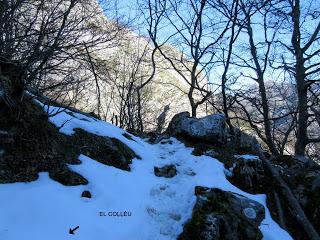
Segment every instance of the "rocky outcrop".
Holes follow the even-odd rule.
[[[230,170],[233,172],[228,178],[231,183],[243,190],[252,193],[263,193],[267,194],[267,201],[268,207],[273,218],[290,232],[297,239],[306,239],[308,238],[305,232],[296,228],[298,223],[293,215],[291,210],[288,206],[287,201],[281,193],[278,186],[271,177],[269,172],[263,166],[262,161],[258,158],[238,157]],[[291,156],[279,156],[270,159],[271,164],[276,168],[290,188],[303,209],[308,218],[319,233],[320,231],[320,167],[317,165],[307,165]]]
[[[257,144],[259,144],[257,140],[254,136],[248,134],[242,131],[238,128],[234,128],[234,136],[231,136],[229,133],[229,140],[228,145],[231,147],[237,148],[239,151],[249,153],[247,152],[252,152],[254,148]]]
[[[264,170],[262,162],[259,158],[246,158],[238,157],[232,168],[231,167],[232,175],[228,178],[233,184],[245,191],[252,193],[266,193],[266,187],[268,180],[267,175]]]
[[[297,199],[304,210],[308,218],[312,223],[317,231],[320,232],[320,166],[315,164],[313,165],[305,165],[300,161],[291,156],[280,156],[272,159],[272,163],[278,168],[283,178],[291,188],[293,193]],[[293,233],[296,230],[294,225],[289,222],[290,219],[287,214],[286,220],[288,227],[292,229]],[[299,236],[299,233],[295,233],[294,236]],[[283,204],[285,207],[286,205],[284,202]],[[303,237],[301,235],[301,240]]]
[[[197,199],[193,212],[192,219],[185,224],[183,232],[178,239],[183,240],[238,240],[242,239],[251,240],[255,240],[262,239],[262,234],[258,228],[265,216],[264,206],[257,202],[235,193],[223,191],[219,189],[213,189],[202,187],[196,187],[195,192]]]
[[[235,149],[240,152],[252,152],[255,146],[259,144],[255,137],[243,132],[239,128],[234,128],[233,135],[231,132],[226,123],[226,117],[222,114],[214,114],[201,118],[192,118],[188,112],[183,112],[175,115],[172,119],[167,129],[166,134],[170,136],[181,137],[186,140],[197,140],[193,142],[197,142],[208,143],[217,146],[223,146]]]
[[[188,112],[183,112],[176,114],[171,120],[166,131],[167,134],[174,136],[180,133],[181,131],[181,124],[184,119],[189,118],[190,118],[190,113]]]
[[[18,108],[22,98],[24,90],[24,80],[25,72],[22,67],[18,62],[12,61],[0,56],[0,115],[5,114],[17,114],[13,111]]]
[[[79,152],[83,154],[104,164],[109,165],[125,170],[131,170],[129,165],[133,162],[131,160],[136,157],[136,154],[128,147],[120,141],[114,138],[103,137],[92,134],[81,129],[75,129],[75,133],[72,137],[74,143]]]
[[[226,120],[223,114],[215,114],[204,117],[199,119],[195,118],[191,118],[189,112],[183,112],[174,116],[169,125],[166,133],[172,136],[185,136],[210,142],[217,144],[221,144],[225,143],[227,134],[226,124]]]
[[[49,174],[50,178],[66,186],[84,185],[88,184],[88,181],[82,176],[80,174],[70,170],[70,169],[62,164],[57,164],[62,166],[58,166],[60,167],[53,166],[52,169],[49,169]]]
[[[177,174],[176,166],[172,164],[168,165],[166,165],[162,167],[154,167],[154,174],[158,177],[172,178],[173,177]]]
[[[71,185],[88,184],[87,180],[79,174],[72,171],[68,168],[68,164],[81,164],[78,158],[80,154],[84,154],[104,164],[109,165],[125,170],[130,170],[130,165],[133,158],[139,158],[129,147],[117,139],[100,136],[90,133],[80,129],[75,129],[75,133],[72,137],[60,133],[58,128],[51,123],[43,109],[32,101],[26,99],[22,104],[22,112],[19,124],[8,120],[7,116],[0,115],[0,138],[0,183],[27,182],[37,180],[39,172],[48,172],[50,177],[64,185]]]

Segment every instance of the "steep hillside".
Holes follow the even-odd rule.
[[[39,135],[36,144],[47,138],[46,146],[54,157],[41,157],[35,149],[32,169],[28,164],[21,167],[21,172],[28,176],[28,170],[33,169],[33,179],[19,178],[19,173],[10,181],[1,178],[0,193],[0,239],[6,240],[29,239],[81,239],[85,240],[116,239],[135,239],[140,240],[165,239],[262,239],[279,240],[292,239],[288,233],[281,229],[277,223],[273,221],[266,205],[266,196],[262,194],[253,195],[245,192],[230,183],[227,179],[229,172],[220,161],[207,155],[194,156],[194,149],[173,138],[166,138],[155,144],[150,144],[147,140],[132,135],[119,128],[107,123],[79,113],[52,106],[37,105],[30,103],[34,111],[30,118],[38,118],[39,106],[53,115],[46,126],[39,123],[47,121],[45,117],[38,121],[37,130],[46,135]],[[71,150],[76,150],[72,156],[79,154],[77,160],[65,162],[66,156],[56,159],[59,149],[51,150],[59,143],[55,140],[58,135],[65,139],[61,146],[66,154],[68,144]],[[20,130],[13,131],[8,125],[8,135],[12,134],[14,139],[1,146],[1,166],[8,164],[4,159],[10,152],[7,147],[19,139],[31,137],[27,135],[19,136]],[[49,164],[65,166],[65,171],[55,171],[60,176],[56,179],[52,174],[53,168],[35,168],[48,158],[52,160]],[[211,199],[219,204],[219,212],[209,208],[203,209],[204,199]],[[214,216],[227,220],[231,218],[234,223],[227,228],[215,224]],[[207,214],[212,211],[207,227],[203,229],[203,222],[195,219],[195,215]],[[20,163],[32,160],[21,155],[21,159],[11,159],[13,162]],[[126,167],[122,167],[122,154],[126,156],[130,152]],[[212,238],[217,230],[222,238]],[[75,175],[84,181],[72,181]],[[241,156],[248,159],[257,158],[253,156]],[[58,128],[54,135],[53,124]],[[66,171],[73,174],[60,174]],[[223,208],[229,209],[225,214]],[[1,171],[1,177],[6,172]],[[194,233],[199,238],[193,238]],[[108,159],[113,161],[102,161]],[[234,228],[238,229],[235,233]]]
[[[120,23],[113,19],[107,19],[102,9],[96,0],[90,0],[84,5],[89,9],[85,11],[74,11],[73,14],[79,14],[86,19],[85,26],[81,31],[80,37],[77,41],[86,42],[93,39],[97,39],[94,45],[87,46],[87,49],[77,46],[77,49],[73,49],[77,56],[82,56],[82,60],[91,60],[93,65],[88,62],[71,59],[60,67],[70,72],[67,76],[65,72],[50,74],[44,80],[44,86],[47,79],[54,83],[58,82],[67,77],[69,82],[74,82],[74,84],[67,87],[64,84],[53,91],[52,88],[43,88],[44,94],[59,101],[87,112],[93,112],[98,115],[103,119],[109,121],[116,116],[119,120],[123,114],[123,102],[128,101],[129,95],[135,95],[128,89],[138,86],[148,79],[152,70],[151,55],[153,47],[148,37],[136,33],[127,26]],[[168,120],[180,111],[186,111],[190,108],[187,93],[190,85],[184,80],[173,69],[168,62],[164,61],[163,57],[157,52],[155,56],[155,60],[157,67],[155,74],[152,80],[142,91],[142,116],[146,129],[151,130],[155,130],[157,118],[161,113],[165,105],[170,105],[170,109],[168,113]],[[178,59],[180,59],[181,52],[171,46],[165,46],[165,50]],[[200,93],[195,92],[195,98],[199,97]],[[203,80],[201,84],[205,85],[207,81]],[[134,101],[137,96],[130,96]]]

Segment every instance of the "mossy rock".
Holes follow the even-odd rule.
[[[100,136],[87,132],[81,129],[74,129],[75,133],[72,137],[72,140],[77,147],[79,152],[101,163],[119,168],[123,170],[130,170],[130,166],[133,158],[138,157],[129,147],[117,139]]]
[[[261,159],[252,159],[236,158],[235,164],[233,166],[232,175],[227,178],[231,183],[239,188],[244,191],[254,194],[262,194],[267,192],[273,188],[272,184],[269,184],[273,181],[265,171]]]
[[[50,178],[66,186],[67,186],[85,185],[89,183],[88,182],[84,177],[77,173],[71,170],[64,166],[61,166],[61,168],[55,170],[51,170],[49,173]]]
[[[195,192],[197,199],[193,212],[192,219],[185,224],[183,232],[177,239],[184,240],[238,240],[236,239],[258,240],[262,239],[262,234],[259,229],[260,224],[264,218],[265,214],[263,205],[260,204],[243,196],[229,192],[226,192],[219,189],[213,189],[202,187],[196,187]]]
[[[0,141],[0,148],[1,152],[0,163],[0,183],[29,182],[37,180],[39,172],[49,172],[49,176],[53,179],[65,185],[73,185],[86,184],[87,180],[79,174],[75,173],[68,169],[67,164],[80,164],[79,155],[84,154],[104,164],[129,171],[133,158],[139,158],[129,147],[117,139],[99,136],[77,128],[74,135],[70,136],[60,133],[58,128],[49,121],[48,116],[43,110],[44,109],[30,99],[26,98],[21,104],[21,118],[17,121],[13,121],[7,114],[0,114],[0,121],[1,131],[8,133],[10,137],[10,141]]]

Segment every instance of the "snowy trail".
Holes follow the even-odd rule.
[[[128,139],[123,136],[123,130],[104,122],[93,120],[84,116],[78,118],[73,118],[59,130],[67,134],[72,134],[74,128],[79,127],[96,134],[117,138],[125,143],[135,151],[142,159],[134,159],[131,168],[131,173],[116,168],[104,165],[83,155],[79,157],[83,164],[68,166],[73,170],[88,178],[89,184],[85,186],[66,187],[50,179],[47,173],[42,173],[37,181],[30,183],[20,183],[0,185],[0,240],[18,240],[22,239],[43,240],[75,239],[80,240],[96,240],[111,239],[124,240],[128,239],[139,240],[173,240],[182,232],[183,224],[191,217],[192,211],[196,198],[194,194],[194,186],[216,187],[244,195],[265,205],[265,195],[251,195],[240,190],[227,181],[223,164],[217,160],[206,156],[195,156],[191,154],[193,149],[185,147],[182,143],[173,138],[162,143],[152,145],[134,136],[134,141]],[[267,209],[266,218],[262,223],[260,228],[266,240],[284,240],[293,239],[272,220]],[[154,172],[154,166],[160,167],[169,164],[175,164],[178,172],[176,176],[172,178],[155,177]],[[60,113],[50,120],[58,126],[71,116],[64,113]],[[108,216],[108,212],[130,212],[131,216],[117,217]],[[84,199],[80,197],[83,190],[89,190],[92,194],[92,199]],[[68,235],[68,229],[80,226],[75,235]],[[87,122],[79,120],[86,118]],[[102,211],[106,216],[100,216]]]

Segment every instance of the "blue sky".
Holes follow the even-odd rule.
[[[138,5],[137,0],[112,0],[107,3],[111,3],[117,6],[117,11],[106,11],[106,15],[109,17],[113,17],[117,14],[121,18],[123,22],[130,22],[133,30],[142,34],[147,35],[147,26],[143,24],[143,18],[139,9]],[[319,22],[320,8],[320,0],[305,0],[300,2],[306,9],[309,7],[309,3],[311,3],[311,9],[319,10],[318,13],[318,20]],[[211,82],[219,81],[219,76],[224,68],[215,66],[213,69],[210,79]],[[165,36],[173,32],[174,31],[173,27],[166,27],[164,31],[159,32],[160,40],[164,40]],[[257,43],[258,40],[263,40],[263,31],[258,30],[255,26],[254,36]],[[241,43],[245,45],[248,44],[248,36],[243,32],[239,39]],[[286,35],[280,36],[282,42],[290,42],[290,36],[287,31]],[[170,44],[174,45],[181,50],[188,54],[188,49],[183,49],[181,45],[177,46],[175,41],[171,41]],[[314,24],[305,24],[306,28],[314,29]],[[275,78],[275,75],[270,72],[269,78]],[[251,70],[242,68],[241,71],[246,71],[247,74]],[[291,58],[283,52],[286,59]],[[246,52],[237,52],[244,55]],[[239,49],[236,50],[239,51]]]

